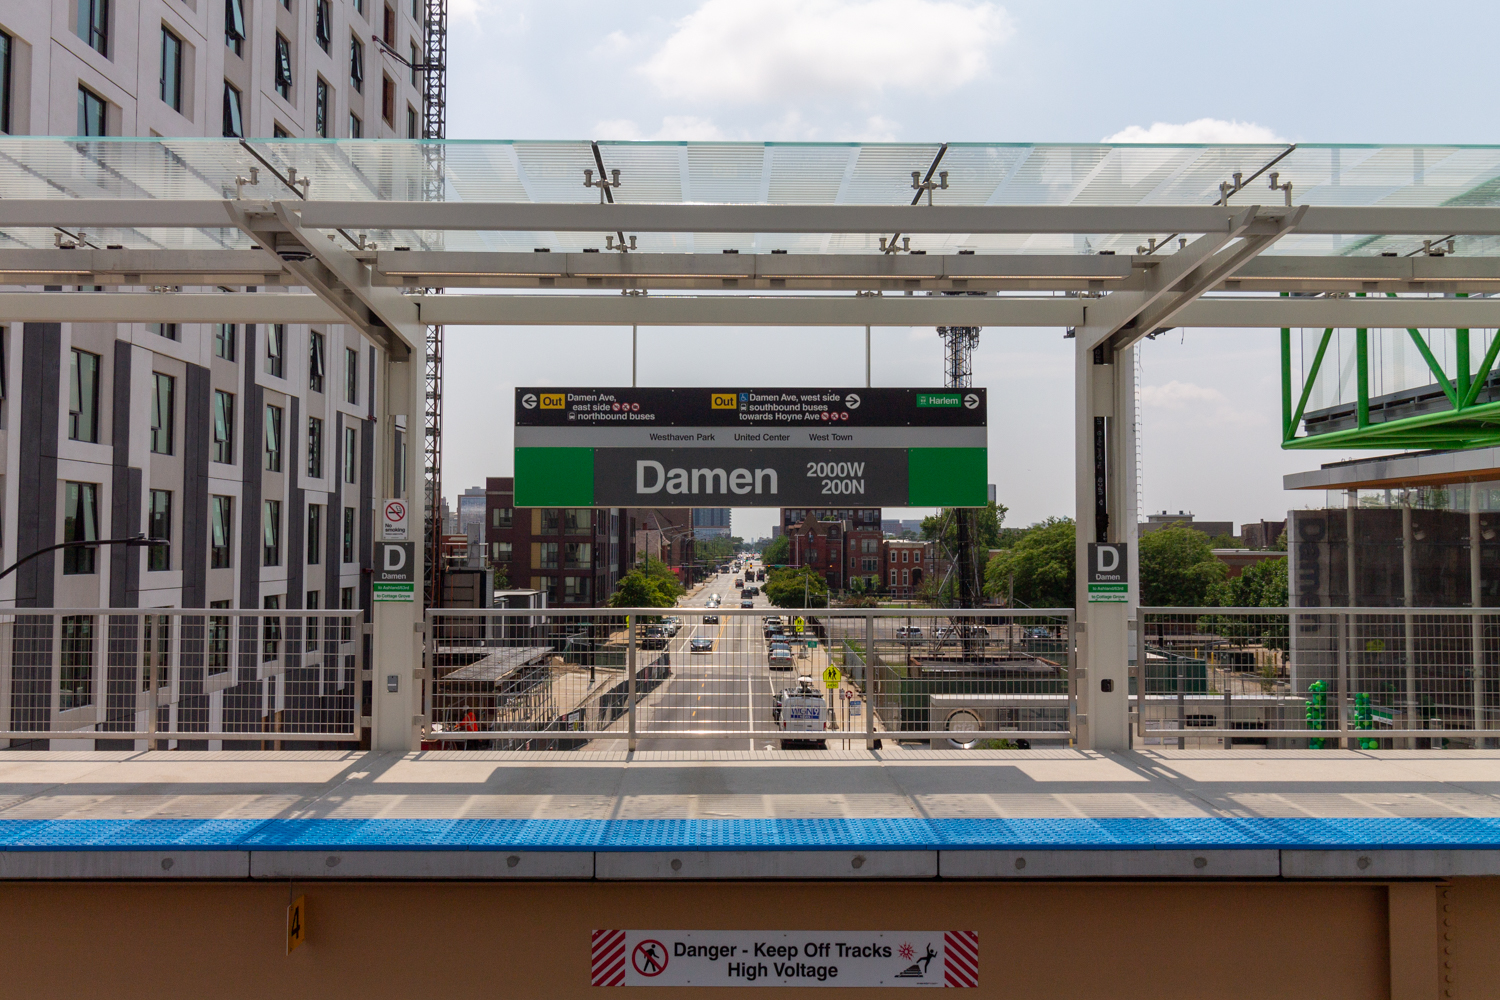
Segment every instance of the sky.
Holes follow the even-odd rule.
[[[1495,142],[1500,116],[1488,70],[1497,9],[1481,3],[1391,3],[1184,3],[970,2],[966,0],[743,0],[563,4],[510,0],[450,0],[450,138],[1043,142]],[[1279,445],[1279,367],[1277,331],[1176,329],[1142,349],[1142,497],[1145,510],[1189,511],[1206,520],[1280,519],[1291,508],[1323,505],[1324,496],[1282,491],[1282,475],[1354,456],[1336,452],[1283,452]],[[517,385],[629,385],[630,329],[612,328],[447,328],[444,494],[512,472],[512,388]],[[1013,527],[1073,512],[1072,346],[1055,328],[984,331],[974,361],[974,383],[990,389],[989,473]],[[846,386],[863,384],[863,329],[641,329],[638,376],[641,385]],[[871,379],[876,386],[936,386],[942,383],[942,347],[932,328],[875,328]],[[735,510],[734,533],[749,538],[768,535],[776,510]]]

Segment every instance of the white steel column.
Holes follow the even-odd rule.
[[[412,602],[371,602],[372,635],[371,656],[372,697],[371,714],[371,747],[375,750],[411,751],[420,747],[422,636],[418,630],[422,619],[423,546],[421,519],[408,514],[408,540],[412,542],[414,591]],[[423,503],[422,441],[411,441],[424,425],[421,417],[425,383],[425,338],[416,336],[412,353],[403,361],[392,361],[387,351],[381,351],[382,365],[376,431],[378,437],[374,500],[377,509],[367,512],[377,526],[374,536],[379,543],[380,508],[392,489],[396,441],[395,415],[406,415],[406,453],[403,497],[410,505]],[[393,676],[395,691],[390,690]]]
[[[1128,712],[1129,621],[1135,618],[1138,595],[1133,585],[1127,603],[1088,603],[1088,545],[1099,540],[1129,544],[1134,582],[1135,501],[1133,356],[1131,348],[1109,357],[1107,350],[1098,360],[1080,336],[1077,341],[1075,361],[1076,519],[1076,596],[1079,630],[1076,685],[1078,693],[1078,744],[1087,749],[1124,750],[1131,746]],[[1096,518],[1095,471],[1095,418],[1105,418],[1107,528],[1101,535]]]

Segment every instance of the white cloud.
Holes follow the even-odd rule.
[[[1208,118],[1203,118],[1180,124],[1157,122],[1148,127],[1133,125],[1102,139],[1105,143],[1284,143],[1288,141],[1269,128],[1254,123]]]
[[[931,93],[948,92],[986,73],[991,49],[1014,34],[1011,19],[997,4],[946,0],[759,0],[705,0],[639,69],[664,94],[680,99],[752,102],[801,97],[874,97],[888,88],[909,88]]]
[[[633,141],[642,140],[697,141],[713,141],[728,138],[710,119],[689,116],[667,116],[662,119],[661,127],[649,135],[631,119],[602,120],[594,125],[593,135],[600,139]]]
[[[1189,412],[1193,422],[1256,426],[1266,423],[1264,415],[1257,411],[1239,409],[1220,389],[1188,382],[1173,380],[1158,386],[1150,385],[1142,386],[1140,398],[1143,408]]]

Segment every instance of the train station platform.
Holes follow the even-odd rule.
[[[1115,754],[1071,750],[947,751],[894,748],[880,750],[588,753],[425,752],[10,752],[0,755],[0,878],[530,878],[589,879],[802,878],[1429,878],[1500,875],[1500,751],[1152,750]]]
[[[903,941],[970,941],[964,985],[993,997],[1241,998],[1247,995],[1440,1000],[1500,995],[1500,751],[1305,751],[1152,749],[1117,755],[1073,750],[937,751],[894,747],[881,750],[589,753],[155,752],[0,752],[0,937],[7,941],[9,992],[86,998],[110,981],[155,991],[162,977],[213,984],[214,996],[249,998],[296,991],[322,996],[403,997],[461,982],[506,996],[591,998],[623,959],[600,948],[606,942],[725,942]],[[638,972],[636,995],[679,998],[742,984],[746,966],[694,959],[719,979],[666,990]],[[833,985],[778,962],[760,989]]]

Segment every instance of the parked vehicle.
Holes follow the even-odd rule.
[[[651,626],[646,629],[644,636],[639,641],[640,648],[646,650],[662,650],[667,648],[669,636],[666,630],[659,626]]]
[[[921,627],[915,626],[899,626],[896,630],[896,635],[898,638],[913,639],[918,639],[922,638],[922,631]]]
[[[827,729],[827,707],[821,694],[813,684],[811,677],[800,677],[796,687],[783,693],[776,721],[780,730],[786,735],[780,741],[782,749],[805,747],[826,748],[826,739],[813,737],[814,732],[820,734]]]
[[[782,642],[771,646],[768,657],[768,667],[773,670],[780,669],[793,669],[794,661],[790,647]]]

